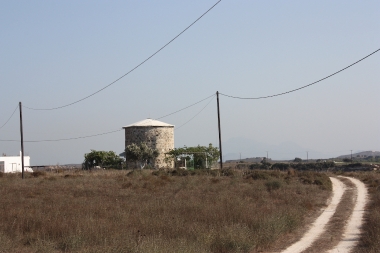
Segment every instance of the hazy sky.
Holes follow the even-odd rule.
[[[235,1],[223,0],[209,13],[171,44],[143,65],[105,90],[86,100],[63,109],[48,111],[35,111],[23,108],[24,140],[40,140],[76,137],[111,131],[146,118],[157,118],[182,108],[213,94],[217,91],[236,96],[265,96],[297,88],[322,78],[356,61],[380,47],[380,1]],[[25,107],[48,108],[60,106],[76,101],[102,88],[126,73],[169,41],[213,5],[217,1],[99,1],[0,1],[0,72],[1,98],[0,126],[4,124],[20,100]],[[223,142],[238,137],[272,145],[291,142],[305,148],[336,156],[358,150],[380,150],[379,86],[380,74],[380,52],[344,72],[308,88],[283,96],[260,100],[242,100],[220,97]],[[84,154],[92,149],[122,152],[124,148],[124,133],[122,131],[98,137],[70,141],[25,143],[25,152],[30,155],[32,165],[82,162]],[[184,146],[217,144],[216,98],[198,116],[175,132],[175,147]],[[179,113],[161,120],[179,126],[191,119],[207,104],[208,100]],[[0,139],[20,140],[18,111],[0,131]],[[0,141],[0,152],[10,155],[18,154],[21,143]],[[248,156],[264,156],[265,150],[260,154],[244,154]]]

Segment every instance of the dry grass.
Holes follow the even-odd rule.
[[[355,251],[356,252],[371,253],[380,252],[380,173],[377,171],[373,171],[371,172],[360,172],[344,173],[345,176],[350,176],[355,177],[359,179],[365,183],[368,188],[369,198],[370,201],[367,207],[366,206],[367,211],[365,215],[365,222],[363,228],[363,234],[359,244]]]
[[[125,171],[102,171],[90,173],[81,171],[77,173],[66,174],[48,173],[28,174],[26,180],[21,180],[19,175],[4,174],[0,179],[0,208],[1,212],[0,227],[0,252],[222,252],[255,252],[269,247],[276,239],[302,225],[304,217],[324,205],[330,193],[331,183],[325,175],[311,172],[304,173],[263,171],[253,172],[247,171],[199,172],[185,175],[184,171],[152,173],[148,171],[129,173]]]

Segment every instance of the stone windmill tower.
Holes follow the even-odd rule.
[[[174,126],[157,120],[149,119],[149,118],[130,125],[124,126],[125,132],[125,147],[133,143],[138,144],[145,142],[149,147],[157,149],[159,151],[159,155],[151,164],[154,168],[168,167],[166,166],[172,167],[173,165],[165,163],[165,153],[169,152],[172,149],[174,149]]]

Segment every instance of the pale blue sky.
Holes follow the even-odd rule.
[[[56,139],[101,133],[117,129],[148,117],[156,118],[186,106],[219,91],[223,93],[239,96],[263,96],[286,91],[311,83],[344,67],[380,48],[380,1],[229,1],[223,0],[213,10],[161,52],[129,75],[100,93],[78,104],[55,111],[34,111],[23,108],[25,140]],[[61,106],[84,97],[108,84],[130,70],[170,40],[217,1],[0,1],[0,81],[2,97],[0,101],[0,126],[5,122],[20,100],[25,106],[41,108]],[[359,64],[323,82],[289,95],[269,99],[249,101],[221,97],[222,134],[224,142],[239,136],[273,146],[290,141],[304,148],[334,156],[347,153],[351,150],[380,150],[379,88],[380,72],[380,52]],[[99,137],[64,142],[25,143],[25,152],[31,155],[31,164],[81,163],[84,154],[92,149],[122,152],[124,147],[123,131]],[[216,100],[190,122],[175,132],[175,146],[217,144]],[[207,101],[163,120],[178,127],[194,116],[206,105]],[[17,113],[4,128],[0,129],[0,139],[19,139],[19,122]],[[20,143],[0,142],[0,152],[11,155],[19,153]],[[266,150],[252,154],[242,156],[264,156]],[[294,158],[294,154],[289,154],[289,159]]]

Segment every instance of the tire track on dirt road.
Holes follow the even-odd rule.
[[[342,240],[333,249],[328,251],[328,253],[351,252],[358,243],[361,235],[361,228],[362,228],[365,209],[367,202],[368,196],[368,192],[366,186],[359,180],[354,178],[348,177],[342,177],[351,181],[356,186],[357,190],[356,199],[354,209],[349,219],[344,231]]]
[[[315,220],[311,227],[303,236],[299,241],[293,244],[286,249],[281,252],[284,253],[299,253],[305,250],[311,246],[325,230],[326,225],[334,214],[338,205],[340,202],[343,195],[345,191],[345,187],[343,183],[339,180],[335,178],[329,177],[332,183],[333,189],[333,195],[330,203],[320,216]]]
[[[325,228],[326,232],[322,233],[316,241],[307,249],[301,253],[318,253],[325,252],[331,249],[335,246],[342,240],[346,225],[354,209],[355,201],[356,188],[354,184],[350,180],[342,178],[338,178],[345,184],[346,190],[341,199],[334,214]]]
[[[333,196],[329,205],[317,219],[312,224],[310,228],[299,241],[286,248],[282,253],[320,252],[335,253],[341,252],[348,253],[352,251],[359,241],[361,234],[361,228],[363,223],[364,211],[367,202],[368,194],[367,190],[364,184],[358,180],[353,178],[340,176],[339,178],[329,177],[333,185]],[[329,236],[337,239],[329,241],[325,239]],[[345,193],[346,188],[345,184],[351,188]],[[343,201],[341,200],[344,194]],[[334,220],[330,218],[335,217]]]

